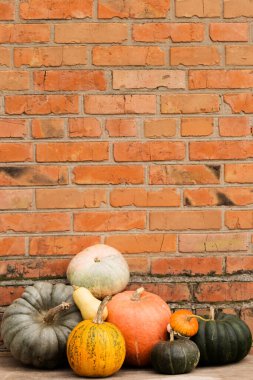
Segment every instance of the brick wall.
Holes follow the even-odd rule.
[[[1,310],[20,294],[24,286],[38,279],[64,280],[69,259],[83,248],[98,242],[110,244],[124,253],[132,272],[132,288],[143,282],[147,289],[159,294],[174,307],[192,304],[201,311],[214,301],[221,308],[237,312],[252,325],[253,277],[252,233],[253,223],[253,166],[252,113],[253,55],[252,32],[253,2],[249,0],[38,0],[0,0],[0,187],[0,268]]]

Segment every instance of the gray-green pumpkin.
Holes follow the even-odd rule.
[[[48,282],[38,282],[33,286],[28,286],[21,297],[14,301],[4,312],[1,330],[1,334],[5,345],[10,351],[13,357],[25,364],[40,368],[54,368],[66,364],[66,346],[68,335],[72,330],[82,319],[81,315],[74,304],[72,297],[73,290],[71,286],[60,283],[54,285]]]

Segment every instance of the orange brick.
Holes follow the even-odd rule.
[[[248,41],[248,34],[249,30],[248,26],[250,26],[246,23],[211,23],[209,28],[210,38],[214,41],[234,41],[243,42]]]
[[[67,2],[62,2],[62,0],[48,0],[42,3],[41,0],[21,0],[20,5],[20,17],[24,19],[67,19],[74,18],[81,19],[87,17],[92,17],[92,12],[93,0],[86,0],[85,2],[81,0],[71,0]]]
[[[114,70],[113,73],[113,89],[141,89],[145,88],[150,89],[156,89],[160,87],[175,89],[185,88],[186,85],[185,80],[185,75],[184,71],[176,70]]]
[[[54,118],[52,119],[33,119],[32,122],[32,134],[33,138],[39,139],[44,138],[62,138],[64,135],[64,119],[58,119]]]
[[[213,46],[197,46],[199,47],[191,46],[185,47],[172,47],[170,50],[170,59],[171,65],[175,66],[180,65],[192,66],[199,65],[218,65],[220,62],[220,54],[217,47]]]
[[[146,211],[126,211],[110,212],[106,211],[104,212],[98,212],[92,213],[88,212],[84,213],[78,213],[74,214],[74,231],[82,232],[89,231],[91,232],[96,231],[126,231],[135,229],[139,229],[144,230],[146,223]]]
[[[212,234],[179,234],[179,251],[184,253],[217,252],[228,252],[247,251],[249,247],[248,240],[248,235],[244,233],[235,233]]]
[[[253,286],[253,282],[238,282],[221,282],[203,283],[199,283],[195,291],[195,296],[197,301],[202,302],[227,302],[246,301],[252,299]]]
[[[253,227],[253,210],[250,210],[236,211],[229,210],[225,212],[225,226],[229,229],[252,229]]]
[[[30,255],[36,255],[40,256],[41,255],[45,256],[58,255],[75,255],[80,252],[87,247],[95,244],[100,243],[100,237],[96,236],[76,236],[72,235],[70,236],[47,236],[31,237],[29,244],[29,251]]]
[[[73,171],[74,177],[73,182],[77,184],[130,184],[144,184],[144,168],[141,166],[133,165],[129,166],[123,165],[107,165],[99,166],[83,166],[75,167]]]
[[[39,71],[34,73],[34,84],[35,90],[46,91],[74,91],[101,90],[106,90],[106,82],[104,74],[102,71],[82,70],[74,70],[70,71],[64,70],[59,71],[53,70],[55,71]]]
[[[195,16],[200,17],[220,17],[222,13],[221,4],[219,0],[176,0],[176,17],[191,17]]]
[[[126,189],[116,188],[111,191],[110,196],[110,203],[112,207],[134,206],[137,207],[173,207],[180,206],[180,196],[179,192],[175,189],[167,189],[167,188],[150,191],[140,188],[130,188]]]
[[[0,162],[17,162],[32,161],[32,156],[33,154],[32,149],[32,145],[29,143],[0,143]]]
[[[27,190],[0,190],[0,209],[3,210],[14,209],[12,210],[19,209],[31,209],[32,205],[33,195],[33,190],[29,190],[25,189]]]
[[[237,88],[251,88],[253,85],[253,77],[252,70],[190,70],[189,75],[189,89],[217,89],[222,88],[220,89],[232,88],[236,89]]]
[[[127,29],[127,24],[119,23],[90,23],[87,22],[83,23],[71,23],[55,24],[55,42],[58,43],[120,43],[126,41],[128,34]]]
[[[248,66],[246,65],[252,66],[253,64],[253,46],[249,45],[235,45],[233,46],[226,46],[225,50],[226,54],[226,64],[229,65],[239,65]]]
[[[208,141],[210,142],[205,141],[201,142],[199,141],[197,142],[190,142],[190,160],[217,160],[242,159],[253,158],[253,142],[249,141]]]
[[[132,234],[116,235],[114,234],[105,238],[105,243],[117,249],[121,252],[127,254],[145,253],[176,252],[176,243],[177,239],[175,234]]]
[[[27,134],[27,127],[26,122],[25,120],[15,119],[11,119],[7,118],[9,119],[0,119],[0,138],[24,138]]]
[[[10,230],[17,232],[37,233],[40,232],[62,232],[70,230],[70,215],[65,213],[15,213],[3,214],[0,215],[0,232],[6,232]]]
[[[248,113],[252,113],[253,111],[253,94],[249,93],[242,93],[238,94],[228,94],[224,95],[224,102],[228,104],[230,106],[233,113],[242,113],[240,112]]]
[[[144,133],[145,137],[150,138],[165,138],[172,137],[176,135],[176,119],[146,119],[144,122]]]
[[[149,182],[151,184],[159,184],[166,185],[164,184],[175,185],[181,185],[192,184],[190,185],[199,184],[220,184],[220,166],[216,165],[150,165]]]
[[[11,50],[8,48],[4,47],[0,47],[0,66],[10,66],[11,64]]]
[[[234,137],[247,136],[251,135],[251,131],[250,122],[248,117],[224,117],[219,119],[219,130],[220,136],[229,137]]]
[[[2,306],[6,306],[10,305],[13,301],[20,297],[24,291],[24,286],[1,286],[0,290],[1,296],[0,305]]]
[[[226,18],[230,18],[243,17],[241,16],[248,17],[253,17],[253,5],[251,0],[242,0],[239,2],[236,0],[226,0],[224,3],[224,17]]]
[[[98,161],[102,161],[108,158],[108,142],[67,142],[65,143],[46,143],[37,145],[36,157],[38,162],[63,162],[67,161],[71,162],[80,161],[91,161],[89,160]]]
[[[184,204],[188,206],[240,206],[249,205],[253,204],[253,194],[251,188],[239,188],[235,187],[235,188],[230,187],[228,188],[210,188],[192,189],[188,189],[184,191]]]
[[[14,236],[16,237],[0,237],[0,256],[21,256],[25,255],[25,239],[24,237],[20,237]]]
[[[234,256],[229,257],[228,255],[226,263],[226,273],[231,274],[239,274],[252,272],[253,264],[253,256],[238,256],[234,257]]]
[[[100,122],[98,119],[94,118],[71,118],[68,123],[69,131],[69,136],[74,138],[75,137],[100,137],[102,133]]]
[[[145,161],[180,160],[184,159],[185,155],[185,146],[183,142],[152,141],[146,142],[114,142],[114,157],[115,161]]]
[[[38,165],[34,166],[30,165],[28,166],[11,166],[6,166],[0,167],[0,186],[41,186],[45,185],[49,186],[60,185],[64,185],[68,184],[68,168],[65,166],[44,166]]]
[[[212,134],[213,132],[213,124],[214,122],[212,118],[182,118],[181,121],[181,135],[186,137],[189,136],[208,136]]]
[[[253,183],[253,164],[247,163],[243,163],[245,164],[226,164],[225,167],[225,181],[231,183]]]
[[[52,47],[41,47],[19,48],[14,48],[14,63],[17,68],[24,65],[31,67],[50,66],[55,67],[59,66],[84,65],[87,63],[87,48],[84,46],[66,46]]]
[[[150,230],[207,230],[217,230],[221,228],[221,211],[151,211],[150,214]]]
[[[37,209],[45,209],[84,208],[98,208],[102,206],[106,201],[106,191],[103,189],[89,189],[65,188],[59,189],[37,189],[35,193],[36,195],[36,205]]]
[[[105,127],[110,137],[132,137],[136,136],[137,132],[137,121],[134,119],[107,119],[106,122]]]
[[[185,275],[189,276],[196,275],[217,275],[222,274],[223,270],[222,267],[223,263],[223,259],[220,257],[172,257],[168,258],[156,258],[152,259],[151,264],[151,274],[166,275]]]
[[[51,113],[56,114],[74,113],[78,113],[79,104],[78,103],[79,98],[78,95],[15,95],[11,96],[5,96],[5,110],[7,114],[17,114],[40,115],[47,115]]]
[[[214,94],[174,94],[170,95],[161,95],[161,112],[164,114],[184,114],[188,113],[192,114],[199,113],[207,113],[218,112],[220,108],[219,101],[219,96]]]
[[[84,106],[86,114],[150,114],[154,114],[156,111],[156,95],[138,95],[132,94],[134,95],[84,95]]]
[[[145,257],[127,257],[126,260],[128,264],[130,272],[132,273],[141,274],[145,274],[149,273],[150,269],[149,271],[150,264],[149,263],[149,259]]]
[[[0,24],[0,43],[31,43],[36,42],[41,43],[50,41],[50,25],[42,24]]]
[[[30,86],[29,73],[24,71],[0,71],[0,90],[5,91],[13,91],[24,90],[28,90]]]
[[[143,286],[144,287],[146,291],[157,294],[158,295],[166,302],[170,303],[172,302],[176,302],[191,301],[191,293],[187,283],[173,283],[167,284],[157,283],[153,282],[155,283],[142,283],[141,286]],[[136,284],[133,284],[129,285],[127,289],[134,290],[135,290],[140,287],[140,282]]]
[[[118,46],[98,46],[93,48],[93,64],[101,66],[163,66],[165,63],[165,53],[160,47],[156,46]]]
[[[151,0],[137,0],[139,1],[131,0],[119,0],[115,1],[111,0],[99,0],[98,5],[98,17],[101,18],[107,19],[115,17],[124,18],[135,18],[139,19],[144,18],[166,18],[168,12],[170,8],[170,0],[156,0],[155,2]]]
[[[15,5],[14,0],[0,0],[0,19],[1,21],[14,20],[15,18]]]

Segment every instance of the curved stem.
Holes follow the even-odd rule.
[[[53,322],[56,315],[65,310],[67,310],[69,309],[71,305],[70,303],[62,302],[61,304],[53,308],[48,310],[43,319],[44,322],[47,323],[51,323]]]
[[[205,321],[210,321],[210,319],[204,318],[200,316],[192,314],[193,315],[189,315],[187,318],[187,320],[189,320],[193,318],[199,319]]]
[[[139,301],[141,297],[141,296],[145,289],[142,287],[138,288],[133,294],[132,293],[131,300],[135,301]]]
[[[104,309],[106,305],[112,297],[110,296],[106,296],[100,304],[95,318],[94,317],[93,323],[100,324],[104,323],[103,316],[102,317]]]

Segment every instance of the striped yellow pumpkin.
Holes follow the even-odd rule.
[[[69,336],[67,344],[67,355],[70,366],[77,375],[89,377],[104,377],[112,375],[120,369],[124,361],[126,352],[124,337],[116,326],[110,323],[103,321],[102,316],[103,309],[105,305],[110,297],[106,297],[100,305],[97,315],[94,321],[86,320],[79,323],[72,331]]]

